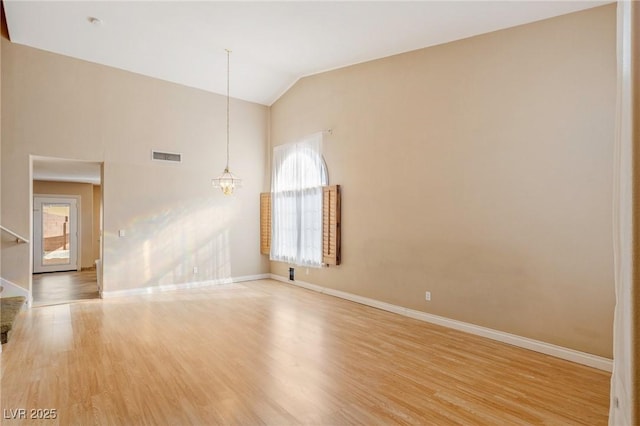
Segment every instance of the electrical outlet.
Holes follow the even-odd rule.
[[[430,291],[426,291],[425,296],[425,300],[427,301],[431,301],[431,293]]]
[[[198,272],[198,268],[199,267],[195,266],[193,268],[193,274],[197,274]]]

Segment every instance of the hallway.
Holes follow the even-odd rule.
[[[99,298],[96,275],[96,269],[79,272],[66,272],[33,274],[33,307],[67,303],[80,300],[94,299]]]

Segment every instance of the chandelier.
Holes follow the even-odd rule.
[[[227,53],[227,96],[226,100],[227,104],[226,117],[227,117],[226,126],[226,166],[223,173],[212,181],[213,187],[221,189],[224,195],[231,195],[236,187],[241,186],[241,179],[229,171],[229,165],[229,117],[230,93],[229,86],[230,74],[229,70],[230,56],[231,51],[229,49],[225,49]]]

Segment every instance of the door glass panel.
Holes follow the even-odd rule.
[[[42,203],[42,248],[43,246],[42,261],[42,265],[55,265],[70,264],[70,248],[69,244],[70,228],[69,218],[70,214],[70,204],[62,203]]]

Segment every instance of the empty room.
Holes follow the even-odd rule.
[[[477,425],[632,425],[640,423],[638,349],[638,156],[640,8],[631,1],[197,2],[167,1],[2,1],[0,101],[0,293],[2,325],[0,393],[2,424],[313,425],[364,424]]]

